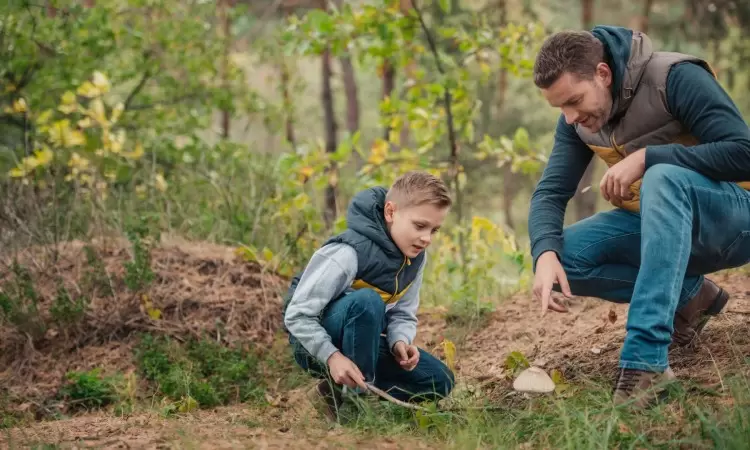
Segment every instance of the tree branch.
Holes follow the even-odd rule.
[[[147,69],[143,74],[139,82],[131,92],[126,99],[124,103],[124,110],[127,111],[135,97],[136,97],[143,88],[152,75],[151,69]]]

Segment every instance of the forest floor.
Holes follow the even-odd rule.
[[[459,410],[417,413],[379,402],[361,409],[344,425],[329,426],[313,412],[303,393],[314,383],[291,363],[281,326],[281,296],[287,281],[263,270],[256,264],[240,260],[230,247],[171,240],[156,245],[151,254],[152,283],[141,291],[126,288],[127,263],[132,256],[127,243],[113,241],[94,245],[109,287],[91,295],[86,316],[73,328],[50,326],[34,339],[6,322],[0,326],[0,448],[469,448],[632,447],[729,447],[750,437],[750,378],[750,277],[740,270],[716,274],[711,278],[731,292],[732,299],[722,315],[709,322],[701,345],[696,351],[675,352],[669,361],[685,388],[668,404],[641,415],[616,415],[608,401],[625,329],[628,307],[588,298],[570,299],[568,314],[550,313],[541,318],[539,303],[525,292],[496,302],[495,311],[475,320],[450,316],[448,308],[425,308],[421,311],[417,344],[445,360],[445,338],[455,342],[457,385],[448,406]],[[183,341],[207,333],[223,345],[239,345],[262,361],[262,395],[226,406],[182,410],[155,394],[141,376],[136,348],[143,331]],[[49,309],[61,283],[72,292],[80,292],[92,265],[83,242],[71,242],[51,252],[49,248],[34,249],[17,256],[20,263],[30,271],[36,289],[40,314],[49,322]],[[96,369],[105,374],[139,375],[137,384],[118,396],[134,400],[125,412],[114,403],[106,407],[81,411],[60,397],[67,372]],[[546,396],[529,396],[513,392],[513,365],[507,361],[512,352],[548,372],[559,371],[564,381],[557,392]],[[741,415],[730,420],[733,410]]]

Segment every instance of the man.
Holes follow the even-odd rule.
[[[630,402],[641,407],[647,406],[658,392],[658,384],[675,378],[668,364],[668,350],[676,346],[692,346],[709,317],[720,312],[729,299],[728,293],[703,276],[724,269],[741,266],[750,261],[750,130],[735,105],[716,80],[709,64],[694,56],[654,51],[646,34],[619,27],[598,26],[590,32],[562,32],[547,38],[534,65],[534,80],[551,106],[562,109],[549,162],[533,195],[529,215],[529,229],[535,274],[534,293],[542,301],[542,310],[566,311],[565,306],[551,298],[552,289],[567,295],[593,296],[616,302],[630,302],[626,337],[620,356],[620,371],[613,398],[616,404]],[[598,185],[600,194],[615,207],[563,229],[565,209],[594,153],[609,167]]]

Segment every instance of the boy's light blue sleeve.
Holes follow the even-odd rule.
[[[320,315],[330,301],[342,294],[346,289],[350,287],[357,273],[357,255],[353,247],[345,244],[330,244],[316,251],[305,269],[286,311],[284,319],[284,323],[289,331],[311,355],[315,356],[321,363],[326,364],[329,357],[338,350],[332,342],[329,335],[320,323]]]
[[[396,342],[403,341],[410,346],[416,337],[416,331],[418,322],[417,315],[420,299],[420,290],[422,285],[426,261],[425,257],[416,277],[411,286],[400,300],[390,309],[386,312],[387,324],[386,336],[391,352]]]

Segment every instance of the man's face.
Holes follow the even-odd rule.
[[[589,80],[580,78],[576,75],[566,72],[561,75],[548,89],[542,89],[542,93],[551,106],[560,108],[568,124],[579,124],[591,132],[595,133],[599,131],[607,121],[612,107],[612,97],[610,89],[612,78],[611,70],[606,64],[600,63],[597,67],[593,79]]]

